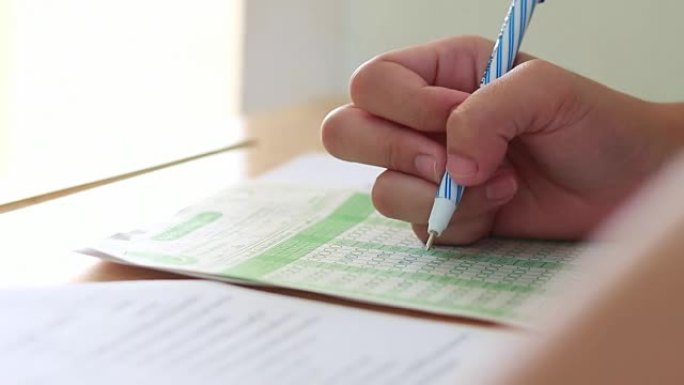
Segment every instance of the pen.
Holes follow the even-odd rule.
[[[505,18],[486,68],[485,72],[480,81],[480,88],[499,78],[511,70],[526,30],[532,17],[536,5],[545,0],[513,0]],[[448,225],[456,209],[462,198],[465,188],[454,182],[449,174],[445,172],[435,196],[435,200],[428,220],[428,232],[429,236],[425,246],[427,251],[431,248],[436,238],[441,235]]]

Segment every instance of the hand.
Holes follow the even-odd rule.
[[[684,143],[683,105],[649,103],[607,88],[597,83],[525,54],[519,54],[516,67],[504,77],[481,89],[479,83],[493,46],[491,41],[470,37],[449,39],[384,54],[364,64],[353,76],[350,88],[353,103],[331,112],[322,126],[322,140],[327,150],[338,158],[388,168],[377,180],[372,193],[374,205],[383,215],[413,223],[414,232],[424,241],[427,237],[426,225],[438,183],[446,168],[457,182],[469,187],[449,227],[437,241],[449,244],[470,243],[488,235],[548,239],[577,239],[583,237],[608,215]]]

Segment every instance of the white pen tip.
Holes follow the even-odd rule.
[[[436,233],[434,232],[430,232],[429,235],[428,239],[425,246],[425,250],[429,250],[432,248],[436,235]]]

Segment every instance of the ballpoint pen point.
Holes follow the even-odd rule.
[[[430,231],[428,239],[425,245],[425,250],[429,250],[432,248],[436,235],[437,234],[433,231]]]

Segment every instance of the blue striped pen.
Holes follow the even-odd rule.
[[[545,0],[513,0],[497,39],[485,72],[480,82],[480,87],[484,86],[506,74],[512,67],[526,30],[532,17],[536,5]],[[428,231],[429,237],[425,248],[430,250],[435,240],[447,227],[456,209],[462,198],[465,188],[452,180],[449,174],[445,173],[439,186],[428,222]]]

